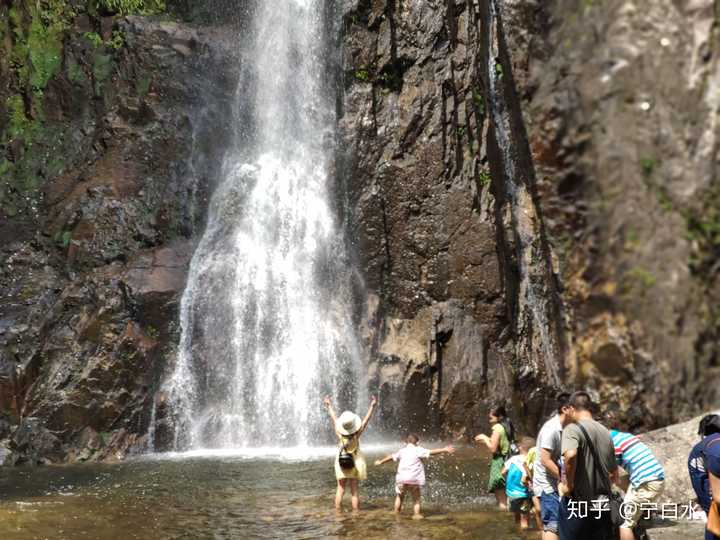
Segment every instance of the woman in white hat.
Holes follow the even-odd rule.
[[[358,415],[350,411],[346,411],[337,417],[329,396],[325,396],[324,403],[332,420],[339,442],[339,451],[335,459],[335,473],[337,481],[337,487],[335,499],[335,509],[340,511],[346,485],[349,483],[351,494],[352,511],[357,511],[359,507],[358,482],[367,478],[367,469],[365,459],[359,448],[359,438],[366,428],[377,406],[377,398],[373,396],[370,402],[370,406],[365,418],[361,420]]]

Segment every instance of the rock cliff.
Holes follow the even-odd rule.
[[[678,2],[611,0],[348,0],[336,3],[343,54],[340,68],[338,187],[358,274],[357,317],[367,358],[370,390],[381,394],[381,427],[463,435],[483,428],[489,404],[504,399],[523,430],[534,430],[559,387],[589,387],[623,426],[636,430],[666,424],[719,404],[718,385],[706,383],[718,375],[718,264],[720,201],[716,183],[718,90],[717,12],[713,0]],[[242,24],[245,2],[167,2],[177,15],[203,21],[200,25],[86,7],[80,0],[35,3],[3,0],[0,4],[0,435],[12,451],[9,462],[108,459],[147,447],[158,382],[177,345],[177,302],[228,136],[225,123],[236,96],[242,45],[225,23]],[[160,11],[162,1],[144,11]]]
[[[2,89],[3,148],[0,217],[0,410],[3,416],[1,438],[9,437],[10,463],[116,458],[147,447],[152,400],[166,359],[176,342],[177,302],[193,247],[193,234],[202,224],[206,198],[226,144],[225,122],[236,91],[235,46],[220,29],[197,29],[172,22],[72,11],[71,17],[59,10],[66,4],[38,4],[37,9],[21,1],[0,4],[2,56]],[[37,59],[49,45],[53,24],[57,24],[51,68]],[[38,79],[48,69],[44,82]]]
[[[371,387],[381,391],[388,428],[441,429],[459,433],[482,427],[489,402],[508,400],[514,416],[532,431],[549,396],[557,386],[590,388],[627,428],[640,429],[667,423],[718,402],[717,386],[705,382],[718,373],[714,297],[717,293],[716,242],[717,83],[716,14],[713,1],[679,3],[612,1],[597,2],[370,0],[352,2],[345,16],[346,88],[342,126],[348,154],[346,162],[356,226],[354,233],[368,295],[365,340],[371,355]]]

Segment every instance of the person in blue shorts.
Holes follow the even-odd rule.
[[[558,527],[560,508],[560,497],[558,493],[558,484],[561,478],[560,464],[561,458],[562,427],[568,409],[569,393],[561,393],[556,397],[557,405],[556,413],[543,425],[537,437],[536,446],[538,454],[534,468],[532,487],[534,497],[539,499],[540,514],[542,523],[542,540],[558,540],[559,536]]]
[[[720,416],[713,414],[704,416],[700,421],[698,434],[704,438],[693,447],[688,459],[688,468],[689,476],[700,505],[706,513],[710,512],[711,503],[720,504]],[[720,540],[719,537],[706,530],[705,540]]]

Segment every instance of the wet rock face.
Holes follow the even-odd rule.
[[[364,338],[370,360],[370,387],[384,396],[384,427],[462,432],[482,427],[488,405],[500,399],[510,403],[512,413],[528,430],[535,427],[556,387],[589,388],[626,428],[649,428],[682,418],[718,402],[717,385],[706,383],[718,374],[716,312],[718,195],[713,181],[717,158],[717,53],[712,31],[717,25],[713,1],[674,3],[588,2],[517,0],[478,2],[359,0],[349,3],[344,18],[345,90],[341,131],[347,153],[343,157],[353,213],[355,246],[364,275]]]
[[[573,342],[569,379],[597,388],[606,407],[619,411],[630,426],[662,424],[718,404],[717,385],[707,383],[717,377],[717,320],[714,316],[717,291],[717,243],[710,232],[717,222],[717,187],[714,181],[717,160],[718,64],[717,41],[713,37],[717,14],[713,1],[682,3],[647,2],[642,6],[615,0],[608,3],[579,6],[569,2],[555,2],[548,14],[549,23],[541,54],[530,54],[527,112],[548,231],[558,262]]]
[[[175,23],[131,17],[109,21],[110,27],[123,33],[125,45],[116,51],[93,49],[79,32],[69,32],[63,51],[64,70],[51,84],[53,99],[45,103],[49,130],[56,126],[75,138],[61,171],[44,182],[36,214],[0,218],[0,411],[4,414],[0,438],[10,435],[8,463],[43,463],[67,460],[114,459],[145,449],[154,393],[167,362],[171,360],[176,339],[177,309],[193,247],[191,236],[202,225],[204,208],[227,137],[225,129],[235,89],[234,45],[222,30],[195,28]],[[110,65],[100,88],[97,73],[88,72],[84,66],[94,66],[100,53]]]
[[[539,208],[535,199],[535,177],[513,76],[513,58],[504,37],[500,18],[472,2],[390,2],[356,2],[345,16],[345,91],[342,133],[348,153],[346,163],[355,222],[354,235],[368,295],[364,340],[371,358],[370,388],[379,391],[387,430],[408,429],[468,433],[485,424],[488,406],[499,398],[508,398],[520,423],[532,428],[546,411],[546,397],[558,383],[563,369],[563,337],[559,327],[560,305]]]

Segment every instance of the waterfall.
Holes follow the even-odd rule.
[[[331,188],[336,115],[328,42],[325,0],[260,0],[254,11],[253,46],[242,70],[243,83],[236,99],[252,109],[251,123],[235,120],[239,143],[226,154],[222,176],[210,202],[206,228],[194,254],[180,308],[181,334],[174,371],[164,383],[177,449],[307,445],[324,441],[329,423],[321,406],[322,395],[329,392],[349,407],[364,399],[359,393],[360,363],[353,323],[349,265]]]

